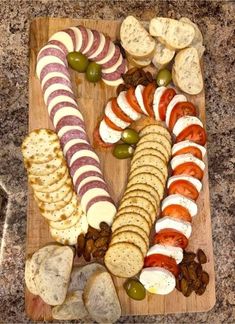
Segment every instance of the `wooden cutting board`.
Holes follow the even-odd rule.
[[[203,180],[203,189],[198,200],[199,212],[193,221],[193,232],[188,249],[194,251],[201,247],[205,252],[209,261],[203,268],[210,274],[210,282],[203,296],[198,296],[193,293],[190,297],[186,298],[176,290],[167,296],[160,296],[148,294],[144,301],[135,301],[129,298],[122,287],[124,280],[115,278],[114,279],[118,294],[121,302],[122,312],[123,315],[147,315],[162,314],[184,312],[201,312],[210,310],[215,305],[215,281],[212,240],[207,161],[207,157],[205,158],[206,168]],[[39,128],[53,128],[48,116],[42,95],[39,81],[36,76],[35,72],[36,60],[37,54],[41,47],[47,43],[49,37],[55,32],[70,26],[75,26],[79,24],[95,29],[108,35],[114,40],[119,36],[120,21],[92,20],[82,20],[58,18],[38,18],[32,22],[30,30],[30,60],[29,83],[29,131]],[[92,133],[100,116],[102,116],[104,105],[110,97],[115,96],[115,89],[107,86],[102,82],[95,85],[87,82],[82,74],[71,71],[71,75],[75,94],[77,98],[80,109],[84,116],[87,132],[92,142]],[[29,186],[28,197],[27,234],[27,256],[35,251],[47,243],[53,241],[49,233],[48,226],[44,218],[40,216],[37,206],[33,198],[31,189]],[[102,152],[96,151],[100,158],[104,175],[110,189],[111,195],[117,204],[125,188],[129,164],[129,160],[118,160],[114,158],[110,152]],[[32,319],[37,320],[47,320],[51,318],[50,307],[46,306],[38,297],[34,296],[26,290],[25,302],[27,315]],[[203,91],[199,96],[186,96],[198,107],[200,116],[205,125],[205,95]]]

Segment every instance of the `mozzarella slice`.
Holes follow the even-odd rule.
[[[73,94],[73,92],[72,88],[68,86],[61,83],[55,83],[51,85],[46,89],[46,91],[44,93],[44,100],[45,104],[47,104],[48,98],[52,92],[59,90],[64,90],[68,91]]]
[[[47,65],[53,63],[58,63],[64,65],[66,67],[65,63],[59,57],[52,55],[48,55],[39,59],[36,66],[36,73],[38,78],[40,79],[40,75],[43,68]]]
[[[110,68],[102,69],[102,73],[111,73],[116,72],[117,68],[122,64],[123,58],[121,52],[119,56],[119,57],[116,63],[112,66]]]
[[[75,105],[77,105],[77,102],[72,98],[68,96],[64,95],[59,95],[57,96],[51,100],[48,106],[48,111],[50,115],[51,111],[56,104],[63,102],[67,102],[71,103]]]
[[[41,88],[43,88],[44,84],[50,79],[56,77],[61,77],[67,79],[69,81],[71,80],[62,72],[51,72],[47,74],[46,74],[44,78],[42,79],[41,84]]]
[[[104,35],[102,34],[104,33],[100,33],[100,43],[97,49],[93,54],[89,56],[89,59],[92,59],[98,56],[102,51],[105,45],[106,40]]]
[[[58,132],[58,137],[60,138],[67,132],[71,130],[78,130],[82,132],[84,132],[84,129],[79,126],[73,125],[71,126],[63,126]]]
[[[155,225],[155,229],[156,233],[164,229],[174,229],[180,232],[186,236],[188,239],[190,236],[192,231],[192,227],[190,222],[185,221],[176,219],[166,216],[162,218],[161,218],[157,221]]]
[[[201,181],[200,181],[194,177],[186,175],[177,175],[170,177],[168,180],[167,184],[167,188],[169,188],[171,184],[175,182],[176,181],[180,180],[184,180],[189,182],[193,185],[194,185],[198,192],[200,192],[202,188],[202,184]]]
[[[98,198],[97,196],[97,201],[90,206],[87,212],[87,219],[90,226],[97,229],[100,229],[100,223],[103,222],[107,223],[110,227],[112,225],[114,217],[116,213],[116,208],[114,204],[110,201],[108,199],[104,200]]]
[[[205,169],[205,163],[191,154],[180,154],[182,155],[178,155],[172,158],[171,163],[170,161],[171,165],[172,170],[173,170],[178,166],[184,163],[188,162],[192,162],[199,166],[202,171]]]
[[[194,201],[179,194],[168,195],[162,202],[161,208],[162,212],[167,206],[172,205],[179,205],[187,209],[192,217],[194,217],[197,213],[198,210],[197,205]]]
[[[176,281],[174,275],[169,271],[163,268],[159,267],[151,267],[149,268],[145,268],[141,271],[139,279],[140,281],[144,286],[147,291],[154,294],[165,295],[166,295],[173,291],[176,285]]]
[[[161,120],[160,116],[159,115],[159,105],[161,97],[164,92],[167,88],[163,86],[162,86],[160,87],[159,87],[155,90],[153,102],[153,109],[156,121],[157,120]]]
[[[173,145],[172,150],[172,155],[176,154],[178,151],[184,148],[189,147],[194,147],[198,148],[201,152],[202,153],[202,157],[204,157],[206,153],[206,151],[205,147],[202,146],[198,144],[188,140],[186,140],[181,142],[180,142]]]
[[[186,102],[187,100],[187,99],[184,95],[180,94],[176,95],[175,95],[170,102],[167,107],[166,114],[166,119],[165,121],[168,128],[169,126],[169,124],[171,113],[176,104],[182,102]]]
[[[107,191],[101,188],[97,188],[91,187],[85,192],[81,198],[81,206],[85,213],[86,211],[86,209],[89,202],[90,201],[94,198],[100,196],[104,196],[109,197],[109,195]],[[94,214],[93,217],[95,217]]]
[[[79,110],[71,107],[64,107],[60,109],[55,113],[53,120],[53,124],[56,129],[58,123],[61,119],[62,118],[66,116],[74,116],[79,117],[82,121],[83,119],[83,117]]]
[[[49,40],[49,41],[54,40],[56,40],[62,42],[67,49],[69,53],[74,51],[74,46],[73,41],[70,35],[67,33],[63,31],[56,32],[58,33],[53,34]]]
[[[112,109],[112,105],[111,101],[109,101],[106,106],[105,109],[105,114],[113,123],[119,127],[122,127],[120,128],[124,129],[130,125],[130,123],[128,123],[122,120],[118,117],[116,115],[113,111]]]
[[[80,139],[73,139],[69,141],[64,145],[63,152],[65,157],[67,153],[67,152],[69,149],[71,147],[76,144],[85,143],[85,144],[89,144],[86,140]]]
[[[88,42],[86,47],[82,52],[84,55],[90,50],[93,44],[94,40],[94,36],[91,30],[87,28],[88,38]]]
[[[71,29],[74,33],[76,41],[76,44],[75,51],[79,52],[81,48],[83,41],[82,33],[81,32],[79,28],[75,27],[71,27],[67,29]]]
[[[126,98],[126,91],[121,91],[117,98],[118,107],[119,106],[123,111],[123,112],[133,120],[138,120],[141,116],[141,114],[140,114],[133,109],[128,102]]]
[[[100,163],[100,161],[98,157],[95,152],[94,152],[91,150],[81,150],[77,151],[74,155],[73,153],[72,157],[70,161],[70,165],[68,166],[71,166],[75,160],[76,160],[81,157],[90,157],[94,159],[98,162]]]
[[[106,143],[115,143],[121,139],[121,131],[118,131],[113,129],[108,126],[104,120],[102,120],[99,127],[99,133],[102,140]]]
[[[147,255],[147,256],[155,254],[160,254],[171,257],[175,259],[177,264],[178,264],[182,261],[183,257],[183,249],[179,247],[169,246],[167,246],[159,244],[155,244],[148,250]]]
[[[180,118],[179,118],[175,124],[173,129],[173,133],[176,137],[186,128],[191,125],[198,125],[202,127],[203,127],[203,124],[200,119],[194,116],[184,116]]]
[[[96,61],[96,63],[101,65],[107,63],[113,56],[115,52],[115,46],[113,42],[111,40],[110,42],[109,49],[107,55],[102,60],[98,61]]]
[[[138,85],[135,90],[135,96],[138,103],[141,109],[145,115],[149,115],[148,114],[145,107],[143,99],[143,95],[144,87],[143,85]]]
[[[99,172],[101,175],[101,171],[98,167],[91,165],[86,165],[82,166],[76,170],[74,175],[73,178],[73,184],[75,185],[77,180],[79,176],[86,172],[91,171]]]
[[[119,79],[111,81],[110,80],[102,79],[105,84],[109,86],[116,87],[125,82],[122,80],[124,79],[120,78]]]

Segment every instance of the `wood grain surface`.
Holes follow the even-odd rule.
[[[204,312],[209,310],[215,305],[215,282],[212,241],[207,162],[207,157],[205,157],[206,168],[203,180],[203,189],[197,202],[199,209],[198,215],[193,220],[193,230],[188,249],[194,251],[201,247],[205,252],[209,261],[203,268],[209,273],[210,281],[206,291],[202,297],[193,293],[190,297],[186,298],[175,289],[172,293],[166,296],[159,296],[150,294],[142,301],[135,301],[129,298],[122,287],[124,280],[118,278],[114,278],[122,309],[122,315],[149,315],[185,312]],[[29,99],[29,131],[39,128],[53,128],[48,116],[46,107],[44,103],[39,81],[35,72],[37,54],[42,46],[46,44],[50,36],[55,32],[70,26],[75,26],[79,24],[95,29],[109,36],[114,40],[119,36],[120,21],[92,20],[82,20],[59,18],[38,18],[32,22],[30,32],[30,44]],[[70,70],[75,95],[84,118],[89,137],[92,143],[92,132],[104,110],[104,105],[110,97],[115,96],[115,88],[106,86],[102,81],[95,85],[86,81],[83,75]],[[101,162],[103,173],[109,187],[111,195],[117,204],[120,199],[125,188],[129,165],[129,160],[116,160],[110,152],[103,152],[96,150]],[[32,191],[29,185],[28,196],[27,233],[27,256],[46,244],[53,241],[49,233],[48,224],[40,214],[32,195]],[[50,308],[37,297],[33,295],[26,288],[25,301],[26,312],[32,320],[51,320]],[[205,95],[203,91],[199,96],[187,96],[198,108],[200,117],[205,125]]]

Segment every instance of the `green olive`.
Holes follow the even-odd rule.
[[[129,158],[133,155],[134,149],[133,147],[127,144],[117,144],[114,149],[113,151],[113,155],[117,158],[120,159],[124,159]]]
[[[124,284],[124,288],[129,297],[135,300],[142,300],[144,299],[146,295],[146,291],[143,285],[136,279],[128,279]]]
[[[79,72],[85,72],[88,66],[89,62],[86,56],[79,52],[69,52],[67,56],[67,60],[69,64],[70,67],[75,70]]]
[[[158,86],[166,86],[170,83],[172,78],[171,73],[170,71],[166,69],[163,69],[159,71],[156,77],[156,81]]]
[[[127,143],[128,144],[136,144],[139,140],[139,135],[135,130],[131,129],[127,129],[129,128],[125,129],[122,133],[122,138],[123,142]]]
[[[98,82],[101,78],[101,65],[98,64],[94,62],[90,62],[88,66],[86,72],[86,79],[91,82]]]

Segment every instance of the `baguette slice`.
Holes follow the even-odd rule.
[[[137,59],[133,57],[132,56],[127,54],[127,58],[128,60],[133,66],[138,67],[140,68],[145,67],[151,64],[151,58],[139,59]]]
[[[104,271],[100,271],[93,274],[89,279],[84,289],[83,296],[84,304],[93,320],[99,323],[113,323],[117,321],[121,315],[121,308],[119,300],[111,276],[108,272]]]
[[[199,58],[197,50],[193,46],[183,50],[178,53],[175,58],[175,62],[173,66],[173,78],[175,85],[179,87],[183,91],[191,95],[195,95],[200,93],[203,88],[203,80],[202,75]]]
[[[120,34],[121,42],[124,49],[132,56],[137,59],[151,58],[155,48],[155,41],[136,18],[132,16],[127,16],[124,20],[121,25]]]
[[[195,33],[194,27],[187,23],[168,18],[159,17],[157,18],[153,18],[150,22],[149,31],[152,36],[157,37],[160,42],[174,50],[175,49],[182,49],[190,45],[194,37]]]
[[[52,315],[54,319],[61,320],[69,320],[84,319],[84,318],[88,319],[89,316],[84,304],[82,297],[83,292],[81,291],[75,291],[67,294],[66,298],[63,304],[61,305],[56,306],[52,308]]]
[[[161,43],[159,42],[157,42],[153,58],[152,57],[152,62],[156,68],[160,69],[165,67],[173,58],[175,54],[175,50],[173,50],[167,47]]]

